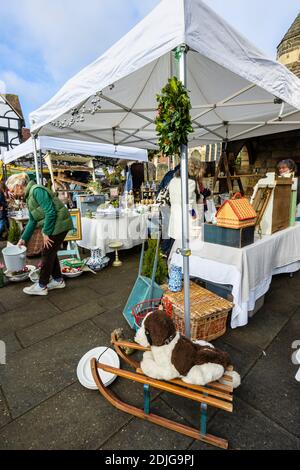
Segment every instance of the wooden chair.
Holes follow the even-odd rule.
[[[100,392],[113,406],[122,411],[193,438],[224,449],[228,449],[228,441],[224,439],[208,434],[206,429],[207,421],[207,407],[212,406],[216,408],[230,412],[233,411],[232,380],[231,376],[224,374],[221,382],[213,382],[205,386],[200,386],[188,384],[179,379],[167,381],[157,380],[144,375],[139,363],[123,352],[122,347],[127,347],[142,351],[148,350],[137,344],[125,341],[118,341],[113,334],[112,343],[116,351],[121,358],[135,370],[135,372],[128,371],[102,364],[97,362],[96,358],[91,360],[91,365],[93,377]],[[150,412],[150,387],[196,401],[200,404],[201,419],[200,420],[200,430],[187,426],[165,418]],[[99,369],[136,382],[143,384],[144,388],[144,409],[129,405],[120,400],[113,392],[105,387],[102,382],[99,373]]]

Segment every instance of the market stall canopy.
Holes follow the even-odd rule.
[[[97,141],[121,145],[131,145],[155,150],[157,141],[154,121],[156,113],[156,97],[169,78],[176,74],[177,61],[173,52],[175,47],[185,44],[189,49],[187,56],[187,87],[190,92],[194,132],[190,136],[191,144],[212,143],[227,139],[234,140],[296,129],[300,127],[300,80],[283,65],[267,57],[204,3],[200,0],[162,0],[153,11],[97,60],[85,68],[65,84],[50,101],[30,115],[32,133],[61,136],[66,138]]]
[[[105,157],[144,162],[148,162],[147,151],[138,148],[118,146],[84,141],[72,140],[45,136],[41,136],[36,140],[37,150],[64,153],[97,157]],[[33,143],[31,138],[29,140],[9,151],[4,151],[1,156],[4,163],[8,164],[13,162],[20,158],[25,157],[33,153]]]

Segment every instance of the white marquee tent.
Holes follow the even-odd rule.
[[[31,114],[31,129],[33,133],[76,139],[152,148],[156,147],[156,135],[153,121],[156,113],[156,95],[176,71],[176,64],[172,52],[178,45],[185,44],[190,48],[187,57],[187,86],[190,91],[194,132],[191,136],[193,143],[222,141],[227,137],[232,140],[276,132],[298,128],[300,121],[300,81],[281,64],[264,56],[261,52],[200,0],[162,0],[150,14],[98,59],[69,80],[49,102]]]
[[[90,156],[93,157],[106,157],[120,159],[133,160],[143,162],[148,162],[147,151],[145,150],[131,147],[115,146],[106,144],[91,142],[65,139],[45,136],[40,136],[36,141],[36,148],[43,152],[50,151],[60,153],[65,153]],[[29,138],[29,140],[9,151],[4,151],[1,156],[1,158],[5,164],[12,163],[20,158],[28,156],[34,152],[33,140]]]
[[[162,0],[152,12],[97,60],[70,79],[49,102],[31,114],[31,131],[35,134],[134,146],[144,148],[157,148],[157,137],[155,132],[156,96],[171,76],[177,74],[189,90],[192,106],[191,112],[194,131],[190,136],[191,145],[241,139],[300,128],[300,80],[281,64],[268,58],[212,10],[201,0]],[[189,335],[189,256],[187,193],[187,149],[183,145],[181,162],[182,172],[182,183],[183,227],[182,254],[184,258],[185,314],[186,334]],[[172,51],[182,45],[184,52],[178,61]]]

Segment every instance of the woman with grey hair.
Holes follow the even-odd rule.
[[[23,289],[23,292],[29,295],[47,295],[49,290],[64,288],[65,284],[61,274],[57,253],[69,230],[73,228],[72,221],[67,208],[63,204],[55,195],[54,193],[44,186],[38,185],[31,181],[26,173],[22,173],[11,176],[6,183],[9,192],[16,198],[20,198],[25,199],[29,213],[29,220],[18,244],[20,246],[25,245],[31,237],[36,227],[42,228],[43,239],[42,266],[39,279],[39,282]]]

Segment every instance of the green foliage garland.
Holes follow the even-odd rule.
[[[158,143],[161,151],[166,155],[180,155],[180,145],[188,143],[188,134],[193,132],[192,123],[190,113],[191,105],[189,96],[185,87],[175,76],[174,78],[169,79],[167,84],[162,90],[160,95],[157,95],[158,109],[158,114],[155,121],[156,127],[156,131],[159,137]]]
[[[152,278],[152,270],[155,257],[156,248],[157,240],[155,239],[148,239],[148,248],[145,253],[144,258],[142,272],[143,275],[149,278]],[[164,283],[166,279],[168,274],[168,270],[165,261],[162,257],[160,251],[159,253],[158,262],[155,279],[156,283],[160,285]]]
[[[10,223],[10,225],[8,237],[8,241],[13,244],[17,244],[20,238],[21,232],[19,226],[15,220],[13,218]]]

